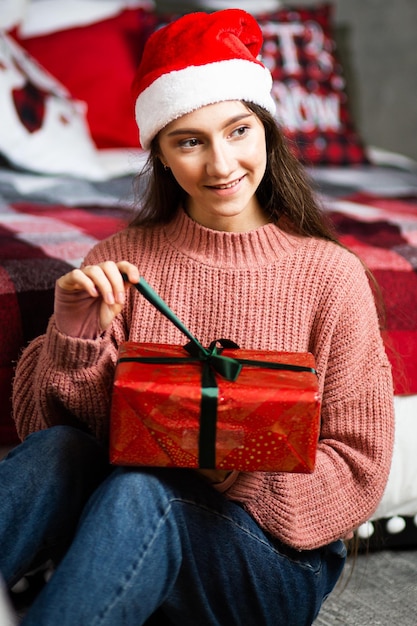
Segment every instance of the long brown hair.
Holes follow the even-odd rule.
[[[273,116],[260,106],[252,103],[244,102],[245,106],[257,116],[265,128],[267,163],[265,174],[256,192],[258,200],[273,223],[280,223],[280,227],[303,236],[314,236],[337,242],[337,238],[331,224],[321,209],[313,191],[312,186],[303,166],[292,153],[282,132]],[[145,167],[139,175],[137,182],[139,211],[132,221],[130,226],[150,226],[171,221],[180,207],[185,204],[186,194],[175,179],[170,170],[166,170],[160,161],[158,135],[152,141],[149,157]]]

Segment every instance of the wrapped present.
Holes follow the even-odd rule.
[[[239,361],[242,367],[236,381],[216,374],[217,384],[214,390],[209,386],[208,400],[204,400],[205,389],[202,382],[202,368],[211,366],[189,357],[182,346],[127,343],[121,345],[113,392],[110,458],[114,464],[158,466],[204,467],[228,470],[306,472],[313,472],[319,429],[319,399],[316,376],[313,372],[314,360],[312,354],[230,349],[221,353]]]
[[[215,341],[205,349],[142,279],[136,288],[187,335],[190,341],[186,346],[127,342],[120,346],[113,391],[110,436],[110,459],[113,464],[168,467],[208,468],[248,471],[313,472],[320,424],[320,402],[314,358],[311,353],[294,353],[239,349],[237,345],[227,340]]]

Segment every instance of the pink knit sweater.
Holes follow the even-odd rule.
[[[289,351],[310,351],[315,355],[322,398],[322,425],[315,472],[311,475],[280,473],[242,473],[224,485],[226,496],[241,502],[264,529],[284,542],[299,549],[312,549],[347,535],[373,513],[381,497],[389,474],[394,432],[391,371],[380,336],[373,297],[362,265],[354,255],[335,244],[321,240],[291,236],[272,224],[244,233],[230,233],[210,230],[194,222],[181,211],[172,223],[146,231],[130,228],[95,246],[85,263],[127,259],[137,266],[141,274],[204,345],[219,337],[231,338],[243,348]],[[46,334],[34,340],[25,350],[18,364],[14,387],[14,415],[21,438],[36,429],[67,421],[72,414],[100,438],[107,439],[110,399],[118,346],[124,340],[185,344],[185,336],[131,288],[123,311],[104,335],[89,339],[74,338],[59,331],[53,316]]]

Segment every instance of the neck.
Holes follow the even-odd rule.
[[[267,224],[271,221],[257,200],[255,198],[252,204],[242,211],[240,209],[237,213],[229,212],[210,214],[200,210],[189,202],[185,205],[185,212],[192,220],[204,227],[214,230],[231,233],[242,233],[252,231]]]

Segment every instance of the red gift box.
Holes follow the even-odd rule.
[[[314,469],[320,422],[320,403],[314,357],[309,353],[291,353],[237,349],[221,349],[221,355],[239,362],[241,369],[235,380],[229,380],[222,375],[213,373],[213,359],[189,355],[182,346],[127,342],[121,345],[114,383],[111,417],[110,444],[110,459],[113,464],[196,468],[211,467],[227,470],[297,472],[310,473]],[[205,390],[207,374],[216,379]]]

